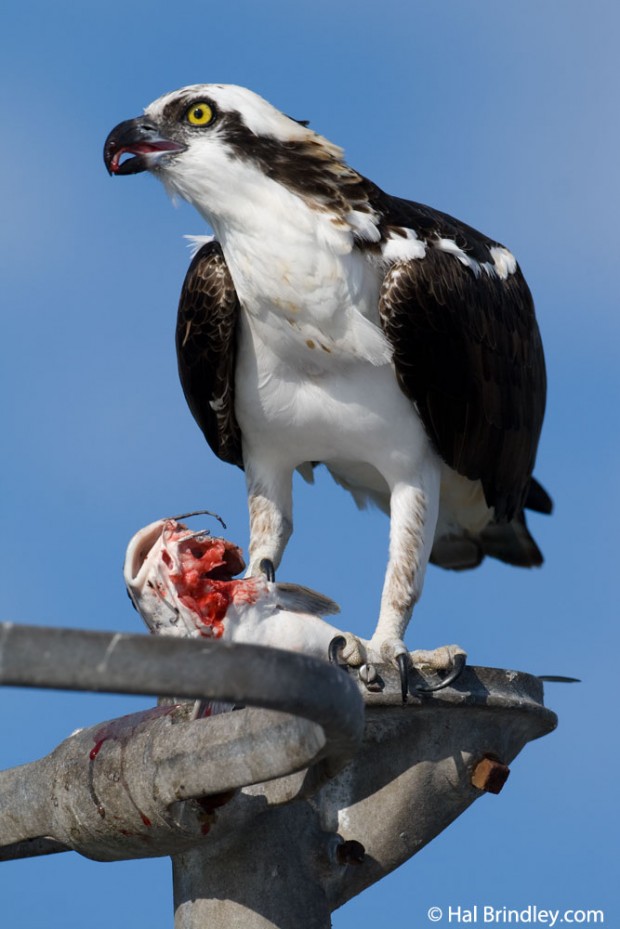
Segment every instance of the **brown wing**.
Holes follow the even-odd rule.
[[[430,438],[447,465],[469,478],[482,482],[488,504],[495,507],[496,519],[512,519],[523,507],[530,483],[545,407],[546,381],[543,351],[530,291],[519,269],[504,280],[481,269],[479,274],[439,248],[429,246],[423,259],[397,262],[386,272],[380,299],[380,314],[385,333],[393,347],[396,372],[402,390],[415,403]]]
[[[204,434],[213,452],[224,461],[243,467],[241,436],[234,409],[234,380],[236,356],[236,331],[239,309],[239,301],[219,243],[213,241],[204,245],[196,254],[189,268],[182,288],[177,317],[176,344],[179,374],[183,390],[191,412]]]

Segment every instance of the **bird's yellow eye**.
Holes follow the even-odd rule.
[[[194,126],[206,126],[214,119],[214,113],[212,108],[207,102],[200,102],[191,105],[186,113],[186,118],[189,123]]]

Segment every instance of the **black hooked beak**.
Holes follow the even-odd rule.
[[[144,116],[120,122],[109,134],[104,145],[104,162],[110,175],[130,175],[150,169],[163,154],[183,151],[186,146],[163,136],[157,126]],[[126,154],[132,156],[121,163],[120,158]]]

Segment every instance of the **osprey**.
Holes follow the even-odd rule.
[[[176,336],[180,378],[189,407],[216,456],[245,470],[250,514],[249,574],[273,578],[292,530],[292,477],[296,468],[307,475],[321,462],[361,506],[373,501],[390,516],[389,557],[376,630],[368,646],[349,633],[342,654],[351,665],[375,658],[395,662],[405,680],[408,658],[403,637],[429,561],[450,569],[474,568],[488,555],[525,568],[543,563],[541,553],[525,525],[524,508],[550,513],[551,499],[532,476],[545,405],[546,382],[543,351],[530,292],[513,255],[505,247],[448,214],[387,194],[344,162],[342,149],[281,112],[250,90],[228,84],[192,85],[157,99],[142,116],[120,123],[106,139],[104,157],[110,174],[128,175],[148,170],[172,193],[194,204],[216,235],[199,246],[182,287]]]

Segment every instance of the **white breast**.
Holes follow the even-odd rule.
[[[379,325],[377,308],[381,275],[354,245],[353,229],[338,217],[311,206],[285,187],[246,167],[252,181],[251,201],[247,195],[235,198],[234,223],[229,216],[211,218],[243,309],[263,342],[281,343],[282,351],[290,360],[310,339],[341,355],[357,355],[377,364],[389,362],[391,353]]]
[[[358,475],[360,462],[376,470],[388,484],[410,474],[419,464],[421,454],[428,454],[429,444],[414,407],[398,387],[392,362],[392,351],[379,324],[378,307],[381,273],[354,245],[351,230],[295,199],[275,205],[264,218],[267,225],[260,235],[248,224],[216,229],[242,306],[237,359],[235,412],[242,431],[246,460],[270,459],[280,467],[294,468],[308,461],[338,462],[338,473],[346,478],[348,461]]]

